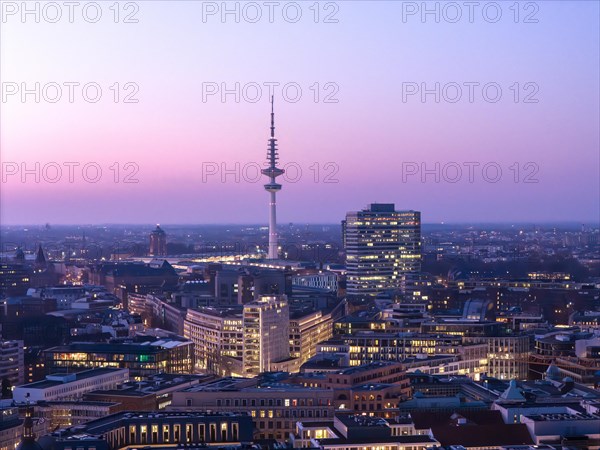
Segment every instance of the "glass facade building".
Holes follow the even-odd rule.
[[[405,289],[407,279],[421,271],[421,219],[419,211],[395,211],[395,204],[370,204],[367,208],[356,212],[349,212],[342,223],[344,246],[346,253],[347,279],[347,296],[374,296],[389,289]]]

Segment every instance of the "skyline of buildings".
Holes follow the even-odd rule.
[[[182,236],[196,241],[195,231],[170,229],[166,257],[151,256],[158,243],[147,240],[157,231],[144,227],[129,231],[140,244],[138,257],[130,249],[104,261],[91,251],[98,232],[86,228],[84,245],[71,254],[37,245],[34,251],[14,251],[0,269],[6,282],[0,303],[0,324],[7,348],[22,349],[18,365],[26,384],[13,388],[13,381],[3,381],[5,395],[17,401],[17,410],[5,409],[8,445],[31,441],[34,427],[42,450],[73,448],[76,444],[88,450],[135,445],[169,446],[176,441],[190,447],[209,445],[243,446],[251,443],[265,450],[301,445],[318,450],[351,450],[353,444],[373,450],[383,447],[424,450],[440,444],[504,450],[511,445],[557,445],[566,441],[600,445],[600,437],[593,429],[600,416],[588,403],[600,397],[600,328],[600,276],[594,275],[600,265],[589,256],[599,244],[600,231],[582,226],[576,231],[536,228],[524,230],[433,227],[423,232],[418,211],[396,211],[394,204],[371,204],[366,210],[348,213],[341,252],[333,251],[320,262],[289,254],[288,240],[299,239],[308,250],[332,233],[341,238],[341,227],[282,227],[278,259],[270,259],[265,249],[255,257],[245,257],[233,246],[231,255],[219,248],[211,257],[181,243]],[[373,291],[352,291],[349,281],[354,268],[343,259],[355,251],[359,256],[382,257]],[[239,236],[249,237],[248,246],[269,248],[265,227],[241,227]],[[525,276],[513,278],[500,271],[486,273],[498,264],[523,266]],[[564,422],[554,435],[543,423],[557,420],[558,414]],[[538,260],[575,261],[579,264],[541,266]],[[0,371],[11,370],[15,363],[0,361]],[[356,272],[370,276],[370,263]],[[464,425],[471,433],[455,432]],[[216,236],[227,231],[218,226]]]
[[[460,5],[454,2],[266,2],[150,2],[87,3],[80,18],[70,4],[68,24],[47,17],[67,5],[2,3],[2,151],[0,205],[0,450],[600,450],[600,234],[598,127],[600,4],[515,2]],[[48,101],[49,86],[60,90],[60,83],[11,82],[25,73],[51,77],[60,72],[97,81],[71,82],[70,102]],[[271,124],[265,161],[257,147],[269,103]],[[105,95],[90,101],[90,84]],[[90,27],[90,8],[100,11]],[[279,119],[275,135],[275,100]],[[21,221],[40,225],[9,225]]]

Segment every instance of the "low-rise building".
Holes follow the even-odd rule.
[[[600,414],[595,413],[591,414],[583,412],[568,411],[560,413],[536,413],[522,415],[520,420],[528,429],[536,444],[554,444],[563,445],[567,444],[573,448],[600,448]]]
[[[132,410],[145,411],[157,411],[165,408],[171,404],[173,392],[208,381],[214,377],[209,376],[174,374],[160,374],[149,377],[145,381],[134,382],[132,381],[120,384],[115,388],[94,390],[85,394],[84,399],[89,401],[102,402],[114,402],[119,404],[119,408],[114,412]]]
[[[388,418],[395,417],[396,409],[400,403],[410,398],[410,385],[403,366],[401,363],[377,361],[361,366],[320,373],[316,372],[303,373],[290,379],[294,382],[307,387],[318,388],[325,388],[334,390],[334,405],[336,410],[367,414]]]
[[[230,446],[235,447],[252,442],[252,422],[249,416],[241,414],[218,414],[203,412],[171,413],[138,412],[123,412],[104,417],[78,426],[59,430],[46,437],[42,446],[62,450],[69,448],[81,448],[87,450],[94,448],[117,449],[151,446],[157,448],[171,448],[184,445],[188,448],[199,448],[209,446]]]
[[[129,380],[129,369],[107,368],[98,368],[79,372],[66,374],[64,373],[47,375],[45,380],[18,386],[13,390],[13,398],[15,402],[20,403],[44,401],[67,400],[73,400],[81,398],[86,393],[98,389],[111,389]]]
[[[45,420],[48,424],[48,429],[53,430],[83,424],[96,419],[102,418],[120,411],[120,403],[86,401],[79,399],[80,400],[54,401],[39,401],[35,406],[35,413],[41,419]]]
[[[283,440],[288,438],[290,434],[294,432],[296,421],[300,419],[311,420],[332,420],[334,410],[334,393],[333,389],[315,388],[309,388],[302,386],[273,382],[259,383],[259,379],[237,378],[226,378],[195,386],[173,393],[172,405],[167,409],[173,411],[206,411],[244,413],[249,415],[254,422],[256,439],[272,439]]]
[[[290,438],[291,443],[294,448],[315,448],[331,450],[349,450],[359,448],[365,450],[376,450],[380,449],[397,450],[411,449],[416,450],[425,450],[430,447],[440,445],[437,440],[426,434],[407,434],[414,431],[410,417],[403,417],[393,421],[389,421],[379,418],[360,415],[336,414],[332,421],[314,422],[298,421],[295,432]]]
[[[403,362],[408,370],[421,370],[433,374],[442,373],[468,376],[477,379],[488,370],[488,362],[489,344],[482,342],[464,342],[464,337],[459,336],[416,333],[400,333],[368,332],[362,331],[351,335],[340,335],[317,345],[317,358],[339,358],[348,366],[360,366],[375,361]]]
[[[170,373],[188,374],[193,373],[194,361],[193,342],[183,338],[178,339],[166,338],[162,339],[147,337],[113,342],[107,343],[75,343],[68,345],[50,348],[44,351],[45,373],[73,372],[78,370],[102,367],[123,368],[129,369],[132,379],[141,379],[161,372]]]
[[[327,271],[303,271],[292,276],[292,286],[297,286],[315,288],[323,289],[334,292],[337,292],[338,288],[338,276],[336,273]]]

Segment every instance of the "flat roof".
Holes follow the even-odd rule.
[[[600,420],[600,415],[596,414],[576,413],[543,413],[539,414],[526,415],[524,416],[535,421],[557,421],[580,420]]]
[[[375,444],[398,443],[402,443],[406,444],[413,443],[435,443],[438,441],[426,435],[411,435],[407,436],[391,436],[383,438],[371,438],[349,439],[344,438],[322,439],[318,440],[321,445],[326,446],[350,445],[355,444],[357,445],[362,444]]]
[[[326,427],[331,428],[332,431],[336,431],[334,429],[334,422],[332,421],[306,421],[308,422],[301,421],[300,424],[303,428],[324,428]]]
[[[402,364],[398,361],[373,361],[366,364],[354,367],[346,368],[335,373],[338,374],[342,374],[347,375],[364,372],[378,368],[398,366]]]
[[[113,343],[83,343],[83,342],[49,348],[44,352],[55,353],[84,352],[128,353],[142,354],[151,353],[159,353],[165,349],[173,348],[178,346],[187,345],[191,345],[193,341],[185,340],[178,340],[160,339],[154,342],[138,343],[123,342]]]
[[[354,385],[353,390],[360,391],[376,391],[387,388],[391,386],[393,386],[393,384],[383,383],[367,383],[361,385],[355,386]]]
[[[348,428],[359,428],[368,427],[370,428],[375,427],[388,428],[388,424],[386,420],[382,418],[378,417],[365,416],[357,414],[352,414],[348,415],[342,414],[334,416]]]
[[[91,391],[85,394],[87,396],[91,395],[108,396],[136,397],[143,397],[150,396],[154,397],[155,392],[145,392],[137,390],[130,388],[126,389],[119,389],[101,390],[97,390]]]
[[[55,377],[64,377],[75,376],[75,380],[67,380],[61,381],[57,380],[47,379],[31,383],[18,386],[14,389],[45,389],[56,386],[63,385],[103,375],[122,373],[128,371],[128,369],[116,368],[96,368],[79,372],[51,374],[47,377],[57,376]]]
[[[71,432],[78,433],[100,435],[114,427],[115,423],[128,419],[134,420],[137,419],[145,420],[150,419],[162,419],[188,417],[188,418],[215,417],[221,417],[225,418],[230,417],[251,417],[244,413],[218,413],[196,412],[154,412],[142,411],[140,412],[121,412],[117,413],[79,425],[69,427]]]
[[[57,400],[53,401],[38,401],[36,405],[38,407],[48,406],[65,405],[77,405],[81,407],[90,406],[105,406],[107,407],[120,405],[122,403],[116,402],[95,401],[83,400],[65,400],[63,401]]]

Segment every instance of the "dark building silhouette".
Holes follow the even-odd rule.
[[[24,252],[20,246],[16,251],[15,254],[14,259],[17,263],[21,264],[25,263],[25,256]]]
[[[17,450],[42,450],[42,447],[36,442],[36,438],[33,429],[34,425],[32,415],[32,407],[28,406],[26,411],[26,415],[23,424],[23,433],[21,439],[21,441],[17,447]]]
[[[47,265],[47,261],[41,244],[40,244],[37,251],[36,255],[35,264],[36,269],[45,269]]]
[[[215,295],[218,303],[223,304],[245,304],[257,300],[264,295],[292,295],[292,275],[291,271],[248,267],[249,268],[241,268],[217,270],[214,277]]]
[[[0,297],[18,295],[25,295],[31,283],[32,270],[27,266],[23,264],[8,264],[0,263]]]
[[[233,413],[183,412],[172,413],[136,411],[132,412],[121,412],[82,424],[77,427],[69,427],[44,438],[43,446],[44,450],[65,450],[74,448],[84,450],[100,450],[134,448],[177,448],[198,449],[221,448],[239,449],[251,448],[253,426],[251,417],[245,414]]]
[[[155,229],[150,233],[150,240],[149,255],[154,256],[167,256],[166,233],[160,227],[158,224]]]
[[[176,285],[178,281],[178,275],[174,268],[166,261],[159,261],[155,263],[148,264],[128,262],[110,263],[104,263],[92,266],[87,269],[88,282],[92,284],[104,286],[111,294],[117,287],[134,285],[139,286],[167,286]]]

